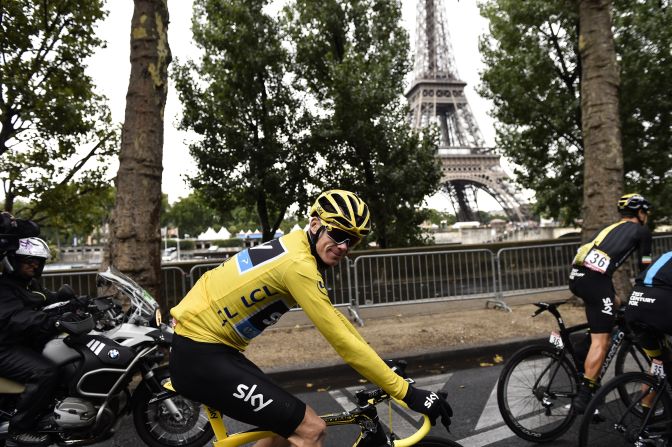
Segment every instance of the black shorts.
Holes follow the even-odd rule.
[[[615,320],[615,292],[611,277],[598,272],[593,271],[584,267],[573,267],[570,276],[569,287],[573,294],[584,300],[587,320],[592,333],[610,333],[614,326]]]
[[[637,285],[634,289],[629,299],[625,312],[626,321],[637,334],[641,345],[653,357],[658,357],[666,345],[665,334],[672,335],[672,291],[663,289]]]
[[[197,342],[174,333],[169,365],[172,384],[177,392],[188,398],[209,406],[234,419],[263,429],[272,431],[286,438],[292,434],[304,419],[306,404],[283,389],[242,354],[234,348],[222,344]]]

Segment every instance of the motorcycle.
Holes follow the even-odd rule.
[[[161,322],[158,304],[151,295],[129,277],[112,267],[98,274],[97,286],[105,291],[105,295],[90,299],[82,297],[66,303],[55,303],[44,310],[63,316],[63,320],[59,320],[64,333],[49,340],[43,350],[43,355],[58,364],[60,380],[48,413],[40,422],[38,432],[49,434],[52,441],[61,446],[78,446],[99,442],[110,437],[121,416],[131,413],[137,434],[149,447],[200,447],[213,438],[214,434],[201,405],[164,388],[163,384],[169,381],[168,368],[164,361],[169,349],[173,333],[172,328]],[[24,385],[0,377],[0,445],[7,438],[10,419],[15,412],[14,404]]]

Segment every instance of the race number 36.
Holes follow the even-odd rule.
[[[605,253],[597,249],[592,249],[585,258],[584,262],[584,266],[590,269],[601,273],[605,273],[610,263],[610,257]]]

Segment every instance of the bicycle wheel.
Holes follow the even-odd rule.
[[[642,445],[667,445],[663,436],[670,436],[669,425],[672,421],[672,400],[666,389],[661,395],[646,426],[642,430],[643,418],[646,414],[641,404],[647,390],[656,383],[656,379],[648,374],[639,372],[631,372],[616,377],[601,387],[587,408],[581,422],[579,441],[579,446],[603,447],[615,447],[639,445],[637,441],[642,440]],[[624,389],[628,397],[622,394]]]
[[[430,437],[429,436],[424,438],[414,446],[417,447],[463,447],[458,443],[449,439]]]
[[[641,348],[632,342],[631,340],[625,339],[622,343],[617,354],[615,362],[615,375],[621,375],[627,372],[646,372],[649,368],[649,361],[646,355]]]
[[[526,347],[514,354],[505,366],[500,375],[497,388],[497,399],[500,412],[506,424],[520,438],[534,442],[545,442],[553,440],[567,431],[575,418],[571,403],[577,389],[577,373],[571,361],[566,357],[558,354],[551,346],[543,344]]]

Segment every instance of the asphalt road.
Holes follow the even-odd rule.
[[[455,412],[449,435],[441,425],[432,428],[432,435],[451,438],[466,447],[491,446],[523,446],[534,445],[518,438],[506,427],[499,413],[496,400],[496,384],[502,365],[473,368],[450,372],[446,372],[416,379],[418,387],[429,389],[446,391]],[[350,400],[355,390],[362,388],[362,384],[349,387],[340,387],[326,390],[301,392],[296,393],[319,413],[336,412],[351,408]],[[135,434],[130,417],[121,421],[117,432],[113,438],[97,445],[101,447],[144,447],[143,443]],[[340,447],[352,445],[358,433],[354,427],[329,428],[327,447]],[[412,414],[405,414],[401,410],[392,412],[392,422],[393,430],[402,437],[415,431],[413,425],[419,425],[419,418]],[[578,419],[570,431],[550,445],[557,446],[576,446],[578,437]],[[387,427],[389,419],[387,407],[379,411],[383,422]],[[234,432],[246,427],[231,421],[228,428]]]

